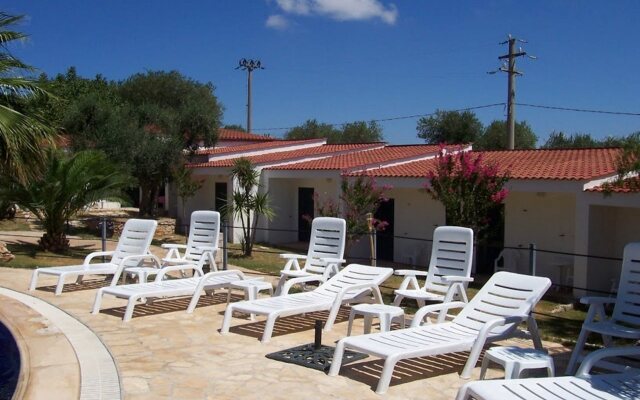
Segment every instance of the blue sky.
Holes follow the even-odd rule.
[[[539,60],[518,60],[518,67],[526,74],[517,80],[517,101],[523,103],[640,113],[640,60],[638,24],[640,1],[563,0],[547,1],[488,0],[484,1],[372,0],[155,0],[63,0],[57,1],[23,0],[3,6],[5,12],[29,16],[19,30],[29,34],[30,40],[11,49],[17,57],[51,75],[66,71],[69,66],[75,66],[81,76],[92,77],[99,73],[116,81],[145,70],[177,70],[196,80],[215,84],[217,97],[225,107],[224,124],[246,124],[246,72],[234,69],[241,58],[260,59],[266,69],[255,72],[253,83],[253,131],[280,136],[285,131],[265,129],[298,125],[311,118],[330,123],[389,118],[430,113],[438,109],[458,109],[506,101],[506,74],[486,75],[500,65],[496,57],[506,52],[506,46],[497,45],[510,33],[529,42],[521,47]],[[624,135],[640,130],[640,117],[552,111],[520,106],[516,112],[516,120],[528,120],[542,143],[553,130],[588,133],[597,137]],[[416,136],[416,117],[383,122],[385,140],[398,144],[419,142]],[[504,107],[494,107],[476,111],[483,123],[505,118]]]

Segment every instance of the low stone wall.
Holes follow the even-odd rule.
[[[154,237],[157,238],[161,238],[175,234],[175,219],[162,218],[158,220],[158,225]],[[126,223],[127,219],[122,219],[118,218],[113,220],[114,224],[114,233],[117,237],[121,234],[125,223]]]

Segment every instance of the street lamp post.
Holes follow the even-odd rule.
[[[247,59],[244,58],[239,61],[239,65],[235,68],[240,69],[248,71],[247,96],[247,132],[251,132],[252,128],[251,121],[251,90],[252,74],[253,70],[258,69],[264,69],[259,60]]]

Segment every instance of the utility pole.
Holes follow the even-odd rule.
[[[261,64],[259,60],[248,59],[243,58],[239,62],[237,69],[248,70],[247,97],[247,132],[250,133],[252,128],[251,121],[251,90],[252,74],[253,70],[258,69],[264,69]]]
[[[500,56],[497,58],[503,61],[503,64],[498,70],[489,72],[489,74],[493,74],[499,71],[508,73],[507,118],[507,127],[506,132],[508,140],[507,149],[512,150],[515,148],[515,77],[523,75],[524,74],[516,69],[516,58],[528,55],[521,48],[516,51],[516,42],[527,43],[526,41],[515,38],[509,34],[507,40],[499,44],[508,44],[508,54]],[[532,55],[527,57],[535,59]]]

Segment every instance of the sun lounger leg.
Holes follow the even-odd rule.
[[[467,400],[469,397],[468,388],[470,384],[471,383],[467,383],[460,389],[456,397],[456,400]]]
[[[333,307],[331,310],[323,329],[325,331],[329,331],[331,330],[336,319],[340,308],[339,306],[337,307]]]
[[[338,376],[345,348],[344,339],[338,341],[336,348],[334,352],[332,363],[330,369],[328,373],[329,376]]]
[[[76,284],[81,284],[83,280],[83,275],[78,275],[76,279],[76,283],[75,281]]]
[[[59,276],[58,282],[56,286],[55,293],[56,296],[61,294],[63,289],[65,277],[64,273]]]
[[[403,299],[403,296],[399,295],[396,295],[394,299],[393,304],[395,306],[400,306],[401,303]]]
[[[123,318],[123,322],[127,322],[131,320],[136,302],[137,302],[138,298],[137,296],[133,296],[129,298]]]
[[[221,334],[225,334],[229,332],[229,329],[231,320],[233,313],[234,306],[233,304],[229,304],[226,308],[222,326],[220,332]]]
[[[286,277],[283,275],[281,275],[277,284],[276,289],[275,296],[280,296],[282,293],[283,286],[284,286],[286,281]]]
[[[39,271],[38,269],[37,269],[33,271],[32,278],[30,283],[29,290],[31,291],[35,290],[37,282]]]
[[[201,296],[201,290],[196,290],[196,291],[193,295],[186,312],[189,314],[193,313],[198,303]]]
[[[384,394],[388,389],[396,363],[400,360],[394,357],[389,357],[385,360],[382,373],[378,384],[376,390],[376,394]]]
[[[263,343],[268,343],[271,339],[276,319],[277,319],[278,315],[274,313],[272,313],[268,315],[265,325],[265,327],[261,341]]]
[[[460,376],[463,379],[470,379],[473,369],[476,365],[483,347],[484,342],[479,344],[477,340],[471,349],[468,359],[466,363]]]
[[[101,306],[102,298],[104,294],[103,290],[101,289],[97,291],[96,297],[94,303],[93,309],[92,310],[92,314],[98,314]]]
[[[574,348],[569,362],[565,371],[565,375],[572,375],[575,371],[578,362],[586,341],[587,336],[589,332],[583,328],[582,328],[578,339]]]

